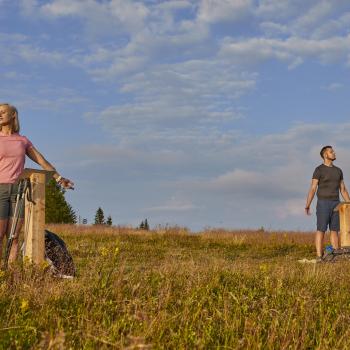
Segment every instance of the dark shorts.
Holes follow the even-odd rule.
[[[0,219],[8,219],[9,217],[13,217],[15,209],[16,199],[17,194],[18,190],[18,184],[1,184],[0,182]],[[21,209],[19,213],[19,218],[24,218],[24,208],[23,203],[19,203]]]
[[[339,215],[338,211],[334,212],[334,208],[341,202],[338,200],[332,200],[318,199],[316,208],[317,224],[317,230],[319,231],[326,232],[328,226],[331,231],[340,231]]]

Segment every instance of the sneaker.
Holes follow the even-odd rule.
[[[328,261],[333,260],[334,256],[334,251],[325,251],[322,257],[320,258],[324,261]]]

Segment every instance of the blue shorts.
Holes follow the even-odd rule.
[[[338,200],[332,200],[318,199],[316,208],[317,224],[317,230],[319,231],[326,232],[328,226],[331,231],[340,231],[339,215],[339,211],[334,212],[334,208],[341,202]]]

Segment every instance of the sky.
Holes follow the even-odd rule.
[[[78,215],[92,223],[98,206],[118,225],[139,225],[146,217],[151,228],[161,225],[176,225],[198,230],[209,228],[287,230],[315,230],[315,199],[310,218],[304,214],[305,201],[314,168],[322,163],[319,152],[323,145],[332,145],[337,153],[336,165],[342,168],[346,185],[350,186],[350,2],[346,0],[109,0],[0,0],[0,101],[8,102],[18,107],[22,134],[28,137],[61,174],[75,182],[75,190],[66,193],[66,197]],[[28,160],[27,167],[36,167]]]

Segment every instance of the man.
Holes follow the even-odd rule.
[[[324,163],[317,167],[314,172],[310,189],[308,194],[305,208],[305,212],[307,215],[311,215],[310,206],[316,192],[317,190],[317,198],[318,198],[316,210],[317,222],[317,230],[315,240],[318,261],[322,261],[324,236],[328,226],[330,230],[330,237],[331,243],[334,249],[338,249],[340,245],[338,234],[340,228],[339,219],[339,212],[334,212],[334,208],[339,204],[339,190],[345,201],[350,201],[350,198],[343,179],[343,171],[332,163],[336,160],[336,155],[332,147],[333,146],[325,146],[321,149],[320,154]]]

